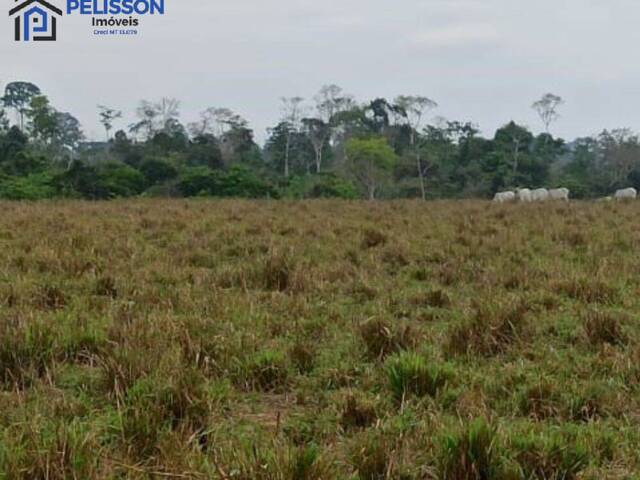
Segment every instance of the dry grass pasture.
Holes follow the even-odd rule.
[[[640,479],[640,203],[587,203],[495,206],[487,202],[268,202],[192,200],[139,200],[109,202],[0,203],[0,479],[136,479],[157,478],[301,480],[308,479]]]

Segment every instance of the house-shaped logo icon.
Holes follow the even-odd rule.
[[[24,0],[9,11],[9,16],[14,17],[15,33],[15,41],[55,41],[57,37],[57,17],[62,16],[62,11],[50,3],[44,0]]]

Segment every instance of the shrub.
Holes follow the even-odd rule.
[[[219,190],[219,186],[221,182],[220,172],[212,170],[206,167],[193,167],[186,168],[179,174],[177,186],[178,190],[183,196],[188,197],[203,195],[212,195],[215,191]]]
[[[21,177],[0,177],[0,198],[4,198],[12,200],[37,200],[51,198],[56,195],[56,189],[54,183],[53,176],[48,173],[39,173]]]
[[[146,189],[143,196],[149,198],[165,198],[178,197],[180,192],[179,192],[175,181],[171,181],[163,184],[159,184],[153,185]]]
[[[140,166],[140,170],[145,177],[147,185],[151,185],[164,182],[176,178],[178,175],[178,171],[172,164],[165,160],[153,158],[151,158],[142,162]]]
[[[264,181],[251,170],[246,167],[236,165],[232,167],[227,171],[213,170],[207,167],[192,167],[184,169],[178,179],[178,189],[185,196],[200,196],[205,195],[223,197],[263,198],[268,197],[277,198],[277,193],[268,182]]]
[[[428,395],[433,396],[453,377],[453,368],[448,364],[441,365],[435,364],[429,364],[425,358],[413,352],[403,352],[388,358],[385,364],[385,369],[389,385],[395,399],[401,401],[408,395],[412,394],[421,397]]]
[[[187,154],[186,163],[191,166],[205,166],[213,169],[218,168],[222,168],[224,165],[223,157],[218,139],[214,136],[210,134],[196,135],[191,144]]]
[[[111,193],[107,186],[100,179],[98,169],[94,166],[81,161],[73,161],[67,170],[57,175],[54,180],[57,189],[63,196],[88,198],[94,200],[111,198]]]
[[[246,167],[238,165],[233,165],[222,177],[219,186],[219,190],[212,192],[214,196],[253,198],[264,198],[266,197],[277,198],[278,194],[272,186],[260,177],[252,170]]]
[[[107,198],[120,197],[128,197],[140,194],[144,191],[146,184],[145,176],[137,170],[125,164],[111,162],[101,166],[98,170],[98,177],[94,180],[107,195]]]
[[[328,198],[357,199],[359,194],[355,186],[349,181],[331,173],[322,173],[315,175],[310,175],[302,177],[292,177],[284,190],[283,197],[299,199],[312,198]]]

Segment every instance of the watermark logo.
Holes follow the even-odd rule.
[[[139,30],[143,18],[153,16],[163,16],[165,12],[165,0],[65,0],[67,17],[89,18],[91,31],[96,36],[106,36],[139,35]],[[14,37],[17,42],[44,41],[55,41],[57,37],[58,23],[64,12],[48,0],[14,0],[15,4],[9,11],[9,15],[14,23]]]
[[[45,0],[25,0],[13,7],[9,12],[9,16],[14,19],[14,23],[15,41],[55,41],[57,38],[57,24],[58,18],[62,16],[62,10]]]
[[[70,16],[91,17],[91,25],[94,36],[114,36],[139,35],[142,19],[151,16],[163,16],[165,12],[164,0],[67,0],[66,14]]]

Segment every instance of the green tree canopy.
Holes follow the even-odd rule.
[[[9,83],[5,88],[5,92],[2,100],[5,106],[13,109],[18,113],[20,120],[20,128],[24,130],[24,117],[30,106],[32,98],[41,94],[40,88],[29,82],[18,81]]]
[[[381,188],[384,183],[389,180],[391,172],[397,160],[397,156],[384,137],[371,137],[363,139],[352,139],[347,143],[346,148],[347,165],[349,170],[355,179],[366,192],[368,198],[371,200],[375,199]]]

